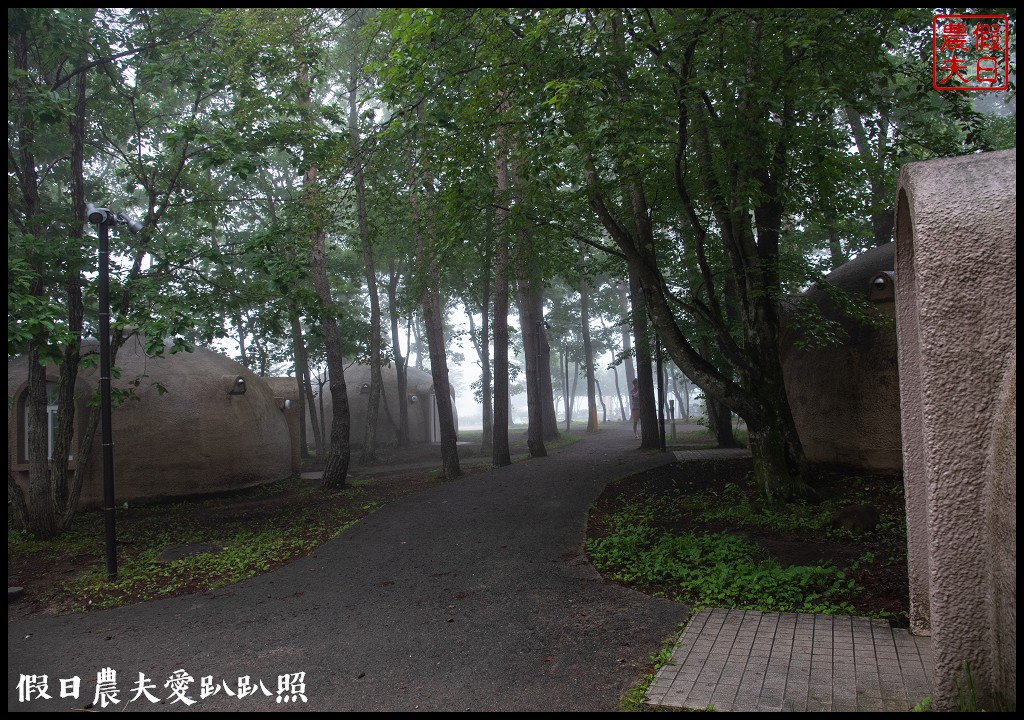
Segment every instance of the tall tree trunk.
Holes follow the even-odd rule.
[[[399,327],[399,318],[397,294],[397,289],[403,263],[392,260],[389,264],[389,279],[387,287],[392,343],[392,352],[395,362],[396,370],[399,417],[397,434],[398,446],[406,447],[410,444],[409,429],[407,378],[407,358],[403,358],[401,351]]]
[[[566,428],[566,432],[570,432],[571,426],[572,402],[571,395],[573,391],[570,390],[569,379],[569,361],[567,352],[566,343],[563,341],[561,358],[562,364],[561,370],[563,375],[564,397],[564,405]]]
[[[543,319],[535,314],[537,304],[534,299],[535,291],[528,280],[522,277],[522,269],[520,268],[518,307],[525,360],[528,416],[529,420],[527,438],[528,447],[532,457],[543,457],[547,455],[543,437],[543,415],[542,402],[543,392],[541,368],[542,361],[541,352],[543,331],[542,327]]]
[[[491,450],[493,440],[492,436],[493,428],[492,399],[492,379],[490,349],[490,327],[489,318],[490,292],[490,279],[489,275],[484,278],[480,307],[481,311],[481,327],[478,335],[472,311],[467,312],[470,328],[470,334],[480,362],[481,372],[482,426],[481,454],[486,453]]]
[[[76,511],[84,476],[81,472],[72,472],[69,466],[74,440],[75,392],[81,357],[81,344],[84,322],[83,282],[78,267],[70,266],[65,273],[66,314],[71,340],[64,345],[59,373],[56,423],[53,456],[49,468],[58,528],[61,532],[67,530]],[[78,241],[82,240],[86,204],[84,179],[86,118],[86,73],[80,73],[75,81],[75,109],[69,124],[69,134],[71,138],[71,198],[74,221],[69,234]],[[87,462],[88,458],[83,456],[82,461]]]
[[[293,314],[291,323],[294,365],[297,388],[297,403],[299,423],[300,458],[305,459],[309,456],[308,440],[306,429],[306,412],[308,408],[312,412],[312,407],[307,403],[306,392],[308,377],[305,377],[300,362],[296,339],[296,322],[299,318]],[[311,425],[316,435],[316,419],[310,411]]]
[[[893,198],[893,192],[887,181],[888,176],[884,165],[887,151],[887,136],[888,120],[883,114],[880,121],[882,131],[878,135],[877,158],[871,148],[861,115],[851,107],[846,107],[844,110],[858,149],[858,154],[864,164],[868,177],[872,204],[871,211],[871,221],[874,243],[877,247],[886,244],[892,240],[895,221]]]
[[[344,361],[335,307],[331,293],[326,268],[326,232],[321,227],[313,229],[311,241],[310,264],[314,288],[321,306],[320,313],[325,343],[333,410],[331,426],[330,441],[322,475],[322,484],[331,489],[339,489],[345,486],[351,457],[350,434],[351,421],[347,387],[344,374]],[[315,169],[306,172],[306,188],[313,188],[315,181]]]
[[[244,323],[241,316],[241,313],[236,311],[232,315],[232,322],[235,327],[238,334],[239,356],[239,362],[247,368],[252,369],[247,353],[246,346],[246,335]]]
[[[354,52],[348,87],[349,116],[348,123],[352,170],[355,186],[357,222],[370,307],[370,332],[369,343],[370,383],[361,459],[362,464],[376,461],[376,441],[382,382],[381,313],[374,257],[367,217],[366,202],[366,193],[358,118],[358,106],[357,91],[362,63],[360,53]],[[355,30],[362,26],[362,18],[360,10],[354,16]]]
[[[691,415],[690,406],[691,384],[688,379],[684,378],[683,384],[685,412],[685,419],[688,424],[690,420]]]
[[[589,290],[583,266],[584,255],[581,243],[579,249],[581,329],[582,333],[587,390],[588,406],[588,418],[586,432],[592,433],[597,431],[597,410],[595,388],[595,370],[590,330],[589,295]]]
[[[407,342],[407,347],[410,348],[414,345],[416,349],[416,362],[414,366],[417,370],[423,370],[423,365],[424,355],[422,351],[423,343],[419,316],[410,313],[407,329],[412,331],[412,343]]]
[[[655,399],[654,380],[652,367],[653,355],[650,341],[648,315],[639,281],[630,273],[631,311],[636,359],[636,370],[640,395],[640,408],[641,448],[648,449],[656,449],[660,447],[660,440]]]
[[[308,439],[305,432],[305,421],[307,410],[314,439],[314,449],[317,462],[322,462],[324,455],[324,436],[323,427],[315,409],[315,398],[312,387],[312,383],[305,342],[302,331],[301,321],[296,308],[292,302],[291,313],[292,317],[291,322],[292,340],[297,382],[299,387],[298,407],[300,422],[301,457],[308,457]]]
[[[672,374],[672,385],[673,393],[676,397],[678,404],[678,410],[676,417],[681,419],[686,423],[689,419],[689,402],[688,383],[684,376],[682,379],[683,391],[681,392],[679,388],[679,373],[673,369]]]
[[[707,420],[709,429],[714,436],[718,447],[723,448],[733,448],[739,446],[733,433],[732,420],[732,412],[725,404],[713,397],[706,395],[705,403],[707,412]],[[710,343],[703,342],[700,347],[701,355],[709,361],[713,358]]]
[[[541,375],[541,403],[543,415],[543,437],[546,442],[560,439],[560,434],[555,409],[553,380],[551,369],[551,348],[545,325],[541,330],[541,335],[540,339],[541,345],[540,369]],[[539,295],[540,304],[536,314],[543,316],[543,296]]]
[[[462,473],[460,466],[457,447],[457,433],[454,425],[453,402],[451,393],[445,352],[446,346],[443,331],[443,313],[439,297],[440,274],[436,267],[437,263],[436,259],[430,262],[435,267],[431,270],[432,286],[424,294],[423,302],[425,323],[428,336],[432,378],[441,434],[442,471],[445,478],[452,479],[459,477]]]
[[[29,352],[28,397],[28,454],[29,466],[28,529],[38,539],[49,539],[57,534],[57,518],[48,466],[48,432],[46,371],[36,348],[32,347]]]
[[[706,401],[709,429],[715,437],[717,448],[733,448],[738,446],[732,427],[732,414],[728,407],[712,398],[707,396]]]
[[[317,415],[322,434],[326,453],[326,447],[329,440],[324,401],[324,388],[330,389],[329,380],[329,370],[325,368],[322,374],[318,372],[317,379],[317,391],[316,395],[317,401]],[[312,382],[312,375],[310,379]]]
[[[339,489],[345,486],[351,455],[350,433],[351,429],[350,409],[344,371],[344,360],[337,318],[338,312],[333,299],[327,273],[325,216],[326,212],[318,191],[316,167],[312,166],[304,172],[303,185],[310,239],[309,263],[314,289],[319,301],[319,316],[323,330],[333,410],[329,445],[322,475],[322,484],[329,489]],[[308,68],[303,64],[299,71],[299,102],[305,123],[310,123],[311,89]]]
[[[630,287],[628,278],[615,284],[618,292],[622,314],[622,319],[620,323],[622,339],[625,372],[626,376],[626,387],[630,389],[636,376],[634,369],[634,353],[632,343],[633,327],[631,317]]]
[[[54,513],[48,468],[48,427],[45,367],[40,364],[39,348],[47,343],[47,337],[33,337],[28,348],[28,377],[27,420],[29,483],[28,498],[25,502],[21,487],[9,476],[8,494],[15,497],[14,506],[26,508],[25,526],[36,538],[45,539],[55,536],[57,529],[56,517]],[[44,228],[37,220],[41,208],[34,152],[35,124],[34,117],[29,112],[28,91],[31,85],[28,61],[29,40],[22,32],[8,38],[13,51],[14,68],[21,72],[9,83],[9,91],[15,100],[12,107],[20,109],[15,114],[13,123],[18,142],[19,186],[25,220],[24,231],[41,240]],[[46,302],[45,269],[41,263],[34,263],[30,294],[41,302]]]
[[[625,410],[617,372],[617,365],[612,364],[611,368],[613,372],[613,376],[615,381],[615,388],[616,396],[618,399],[622,421],[624,422],[628,419]]]
[[[56,401],[57,411],[53,433],[53,451],[51,457],[46,373],[39,350],[53,339],[35,336],[29,342],[28,357],[29,367],[27,409],[29,487],[28,500],[9,472],[8,496],[17,520],[37,538],[48,539],[67,529],[75,512],[91,448],[81,448],[75,453],[78,470],[73,473],[68,465],[74,442],[75,388],[81,357],[80,347],[84,317],[81,268],[69,259],[63,270],[63,286],[68,338],[62,348]],[[45,225],[37,221],[42,211],[34,152],[35,118],[28,113],[29,41],[24,33],[10,37],[14,67],[25,74],[14,80],[9,89],[15,99],[13,125],[18,147],[17,162],[8,165],[15,168],[22,204],[22,230],[42,241]],[[70,233],[71,247],[81,247],[85,219],[84,152],[86,117],[86,76],[85,72],[74,75],[72,88],[74,103],[68,126],[71,149],[71,221],[65,233]],[[50,270],[39,264],[29,292],[42,301],[48,301],[44,277]]]
[[[528,446],[532,457],[546,457],[545,439],[558,437],[557,423],[547,423],[554,418],[553,395],[550,391],[550,365],[544,327],[544,304],[542,287],[534,269],[530,267],[530,258],[536,255],[534,239],[520,221],[515,228],[517,238],[516,273],[518,288],[518,305],[524,349],[526,376],[528,416]],[[519,170],[518,148],[513,144],[512,150],[514,158],[509,168],[509,179],[516,205],[524,208],[525,202],[522,180]],[[546,409],[550,404],[550,414]]]
[[[432,242],[429,251],[424,248],[422,233],[417,232],[418,247],[417,255],[429,263],[429,280],[422,294],[423,312],[430,358],[431,372],[441,434],[442,471],[445,478],[454,479],[462,474],[457,451],[457,435],[454,425],[453,404],[450,387],[446,357],[446,347],[443,331],[444,316],[440,299],[440,275],[436,250],[436,243]],[[427,222],[426,232],[431,232],[431,223]]]
[[[508,329],[510,256],[507,235],[508,202],[509,198],[508,146],[505,127],[499,127],[497,132],[496,153],[496,189],[495,240],[497,245],[494,274],[494,418],[492,452],[492,463],[496,466],[511,465],[511,460],[508,435],[510,414],[509,359],[508,353],[509,341]]]
[[[572,386],[569,401],[569,417],[573,416],[575,409],[576,395],[580,363],[577,362],[573,364],[573,369]]]
[[[834,211],[831,211],[826,219],[827,225],[826,229],[832,270],[847,262],[846,258],[839,235],[837,227],[837,221]]]
[[[446,348],[443,330],[444,315],[440,297],[441,282],[435,224],[428,205],[426,213],[421,214],[413,170],[411,155],[407,161],[408,184],[416,255],[420,262],[426,264],[427,279],[421,292],[421,302],[427,338],[434,392],[441,434],[442,471],[445,478],[454,479],[462,474],[459,462],[451,392],[446,357]],[[431,181],[429,177],[425,185],[430,186]]]
[[[405,315],[406,355],[406,368],[421,369],[418,356],[419,352],[419,346],[418,329],[414,327],[414,312],[410,311]],[[413,361],[413,353],[417,354],[416,362]]]

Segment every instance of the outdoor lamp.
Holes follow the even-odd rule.
[[[134,235],[142,230],[142,225],[123,213],[113,214],[108,208],[97,208],[93,203],[87,203],[86,212],[88,222],[97,226],[99,239],[99,272],[98,279],[100,342],[100,404],[102,435],[103,485],[104,491],[103,511],[105,516],[106,560],[108,579],[115,580],[117,576],[116,543],[116,515],[114,489],[112,425],[111,418],[112,409],[111,394],[109,271],[109,228],[119,223],[126,225]]]
[[[118,213],[117,218],[118,222],[126,225],[132,234],[138,234],[143,228],[142,224],[130,218],[127,214],[122,212],[123,213]]]
[[[88,221],[93,224],[100,225],[107,223],[111,217],[111,213],[108,209],[102,208],[96,208],[94,204],[88,202],[87,207],[87,213]]]

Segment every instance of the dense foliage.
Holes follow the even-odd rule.
[[[596,358],[609,353],[631,362],[617,331],[632,316],[645,392],[642,408],[653,411],[646,354],[655,335],[688,378],[747,422],[760,478],[769,496],[790,497],[802,493],[803,456],[782,389],[776,342],[781,304],[836,263],[890,237],[895,172],[908,160],[1004,147],[1015,143],[1012,116],[974,111],[969,94],[931,91],[930,11],[909,9],[571,9],[443,8],[389,9],[16,8],[9,10],[8,352],[61,370],[54,453],[47,455],[45,372],[32,370],[28,392],[30,488],[26,496],[9,473],[9,496],[23,522],[43,536],[67,527],[78,494],[66,458],[74,446],[79,472],[88,464],[95,418],[75,433],[72,398],[83,339],[96,333],[94,232],[85,221],[86,202],[128,213],[143,224],[139,235],[113,229],[112,305],[115,350],[128,334],[143,333],[152,352],[232,341],[240,361],[261,373],[295,372],[308,413],[323,366],[335,397],[344,397],[344,363],[358,357],[374,365],[429,361],[438,388],[447,382],[448,314],[456,304],[474,311],[486,417],[500,446],[508,430],[510,382],[521,365],[530,399],[531,450],[540,455],[555,429],[554,395],[571,395],[570,366],[583,374],[594,418]],[[343,484],[349,453],[349,419],[340,415],[314,423],[317,451],[328,458],[325,483]],[[453,430],[446,427],[446,469],[457,475]],[[372,456],[373,434],[355,438]],[[635,290],[624,309],[622,287]]]

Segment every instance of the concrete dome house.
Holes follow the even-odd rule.
[[[120,502],[153,500],[230,491],[278,480],[294,472],[287,414],[296,412],[290,403],[276,396],[263,380],[226,356],[206,349],[154,358],[146,357],[141,342],[133,338],[119,351],[115,365],[121,370],[120,379],[111,380],[113,388],[126,388],[132,379],[141,378],[135,400],[125,401],[112,414],[116,500]],[[28,482],[26,401],[27,393],[27,358],[20,357],[9,360],[8,469],[25,488]],[[97,432],[79,503],[80,508],[99,507],[103,496],[101,438]],[[98,386],[98,368],[80,371],[76,393],[75,442],[79,442],[90,413],[99,411],[86,403]],[[47,368],[47,379],[56,382],[57,368]],[[154,383],[168,390],[162,395]],[[76,470],[72,456],[71,469]]]
[[[825,276],[828,283],[854,296],[868,300],[873,313],[887,321],[879,325],[858,322],[838,307],[826,291],[813,287],[802,296],[816,305],[823,318],[839,328],[840,342],[821,347],[802,347],[803,332],[794,325],[792,311],[785,316],[780,343],[786,389],[797,428],[808,459],[814,462],[835,463],[870,471],[897,472],[903,468],[902,458],[898,359],[893,272],[895,242],[865,252]]]

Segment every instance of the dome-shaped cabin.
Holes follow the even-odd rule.
[[[132,399],[126,400],[113,410],[112,421],[116,502],[138,501],[216,493],[240,489],[285,478],[294,471],[286,413],[295,411],[282,399],[278,399],[266,383],[249,370],[222,354],[203,348],[151,358],[145,355],[141,341],[133,338],[117,353],[116,364],[121,376],[112,380],[112,388],[126,389],[135,378],[140,381]],[[27,488],[27,358],[19,357],[9,360],[8,466],[15,478]],[[87,402],[96,391],[100,376],[97,368],[81,369],[76,389],[75,444],[71,461],[72,471],[82,452],[77,448],[91,415],[100,411]],[[102,433],[97,429],[79,504],[83,508],[100,506],[103,496]],[[55,391],[59,369],[47,368],[48,389]],[[82,352],[98,353],[98,343],[87,340]],[[54,423],[56,407],[48,414]]]
[[[802,347],[803,333],[794,325],[792,312],[784,314],[780,343],[787,395],[807,458],[813,462],[835,463],[871,471],[892,472],[902,470],[898,366],[893,273],[895,244],[890,243],[863,253],[826,276],[826,281],[852,295],[870,301],[870,311],[886,321],[880,325],[858,322],[840,309],[825,290],[815,287],[805,292],[803,298],[816,304],[823,318],[836,324],[839,330],[840,343],[823,347]]]

